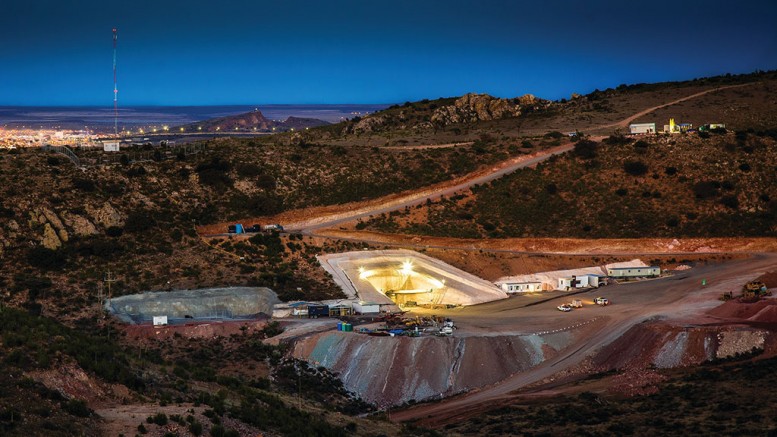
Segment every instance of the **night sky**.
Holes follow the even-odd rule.
[[[342,1],[161,1],[84,0],[74,1],[3,0],[0,6],[0,105],[112,105],[112,27],[119,29],[118,75],[120,105],[189,105],[287,103],[389,103],[481,92],[509,98],[527,93],[554,99],[628,83],[680,80],[720,74],[777,69],[777,1],[690,1],[662,2],[538,0],[534,1],[380,0]]]

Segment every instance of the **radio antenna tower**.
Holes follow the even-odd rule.
[[[117,84],[117,57],[116,53],[117,49],[117,29],[113,27],[113,77],[114,89],[113,91],[114,95],[113,99],[114,107],[114,133],[117,138],[118,136],[118,103],[117,99],[118,95]]]

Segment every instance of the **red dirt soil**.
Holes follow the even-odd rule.
[[[159,340],[173,338],[176,334],[188,338],[206,338],[225,337],[244,333],[249,334],[260,331],[266,326],[268,320],[252,320],[250,321],[225,321],[203,322],[194,322],[180,325],[153,326],[148,324],[142,325],[125,325],[124,330],[129,340],[136,341],[147,339],[157,339]]]
[[[708,314],[717,318],[736,321],[746,321],[744,320],[763,322],[777,323],[777,299],[765,299],[751,303],[745,303],[733,300],[724,303],[708,312]]]

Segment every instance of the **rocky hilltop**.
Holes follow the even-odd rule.
[[[269,132],[274,130],[279,131],[285,131],[295,129],[301,129],[322,126],[329,124],[325,121],[311,118],[303,118],[290,116],[284,121],[279,122],[266,118],[261,111],[257,109],[251,112],[212,119],[183,126],[189,130],[195,129],[207,132],[259,131]]]
[[[440,99],[433,101],[427,100],[415,103],[407,103],[402,106],[395,106],[380,112],[354,121],[350,128],[350,132],[357,133],[365,133],[374,132],[390,129],[422,129],[439,128],[462,123],[473,123],[519,117],[524,113],[547,109],[553,102],[539,99],[529,93],[521,97],[509,99],[494,97],[487,94],[469,93],[457,99]]]
[[[516,117],[521,115],[521,105],[512,100],[497,98],[491,96],[487,94],[479,94],[469,93],[456,100],[453,104],[436,109],[431,118],[431,122],[440,125],[447,125],[457,123],[461,123],[482,121],[506,118],[511,117]],[[534,96],[527,95],[533,100],[535,100]]]

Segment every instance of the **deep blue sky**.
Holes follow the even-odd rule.
[[[83,0],[75,1],[3,0],[0,6],[0,105],[112,105],[112,73],[111,28],[119,28],[119,98],[122,105],[154,104],[169,105],[293,103],[387,103],[457,95],[472,91],[508,97],[529,93],[554,99],[628,83],[678,80],[710,75],[777,69],[777,0],[640,2],[601,0],[469,1],[447,0],[213,1]]]

